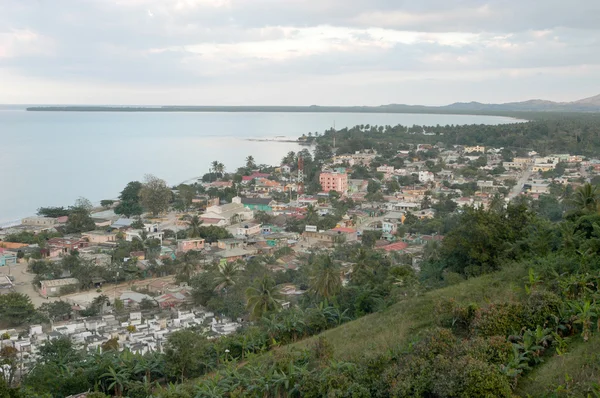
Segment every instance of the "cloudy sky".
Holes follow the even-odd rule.
[[[0,0],[0,103],[142,104],[371,105],[402,103],[437,105],[459,101],[505,102],[539,98],[561,101],[575,100],[600,93],[600,0],[147,0]]]

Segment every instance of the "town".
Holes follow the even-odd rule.
[[[224,280],[215,290],[227,294],[232,284],[228,276],[258,261],[275,275],[301,271],[311,253],[327,253],[337,247],[359,245],[378,251],[394,264],[401,264],[418,271],[423,258],[445,238],[445,217],[466,207],[502,208],[511,200],[536,201],[538,210],[558,219],[562,216],[559,202],[565,193],[599,177],[600,160],[565,154],[540,155],[534,151],[517,153],[505,148],[457,145],[410,144],[387,157],[370,148],[342,154],[331,153],[319,162],[308,149],[287,154],[279,166],[257,165],[251,155],[246,160],[246,166],[227,174],[224,165],[215,160],[209,173],[193,182],[169,188],[161,179],[148,175],[143,183],[130,182],[117,200],[105,200],[96,208],[83,198],[70,208],[41,208],[38,215],[22,219],[20,224],[0,229],[0,263],[2,296],[31,303],[29,309],[12,317],[14,324],[0,331],[2,347],[10,347],[18,353],[14,370],[4,364],[4,372],[22,376],[36,364],[42,344],[66,337],[76,348],[94,351],[112,348],[137,353],[162,352],[165,340],[173,333],[187,328],[214,340],[230,334],[257,318],[252,311],[223,309],[197,297],[193,281],[211,266]],[[293,308],[310,287],[284,276],[276,287],[283,308]],[[356,263],[341,261],[339,278],[342,285],[352,279]]]

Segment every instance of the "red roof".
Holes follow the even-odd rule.
[[[347,227],[337,227],[335,228],[330,230],[336,232],[351,233],[355,233],[356,231],[355,229]]]
[[[381,248],[384,250],[389,252],[392,251],[400,251],[405,249],[409,246],[407,243],[403,242],[396,242]]]
[[[254,179],[254,177],[250,176],[242,176],[242,181],[250,181]]]

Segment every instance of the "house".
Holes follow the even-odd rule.
[[[244,224],[236,229],[236,235],[239,236],[248,236],[258,234],[261,232],[261,224],[259,223],[244,223]]]
[[[338,235],[339,236],[343,236],[344,243],[345,242],[356,242],[358,239],[357,234],[357,230],[353,228],[345,227],[337,227],[330,230],[330,231]]]
[[[348,176],[346,173],[322,172],[319,177],[319,181],[322,188],[323,192],[335,191],[341,194],[346,194],[348,190]]]
[[[435,210],[433,209],[426,209],[417,211],[411,213],[421,220],[426,219],[431,219],[435,217]]]
[[[183,294],[179,292],[174,293],[167,293],[160,296],[156,297],[156,301],[161,308],[172,308],[186,303],[187,297]]]
[[[61,254],[67,254],[73,251],[89,246],[89,242],[81,238],[66,238],[68,237],[60,238],[52,238],[47,241],[48,248],[51,248],[50,253],[52,258],[54,253],[58,252]]]
[[[292,169],[291,166],[290,166],[286,164],[282,164],[280,168],[281,172],[285,174],[289,174],[290,173]]]
[[[478,146],[468,146],[464,147],[464,153],[471,153],[476,152],[485,153],[485,148],[486,147],[477,145]]]
[[[419,171],[418,176],[419,182],[423,183],[435,181],[435,176],[432,172],[426,171]]]
[[[56,225],[57,223],[58,225],[58,220],[55,218],[36,216],[32,217],[28,217],[21,220],[21,225],[34,226],[51,227]]]
[[[177,241],[177,251],[180,252],[184,252],[184,253],[191,250],[200,250],[204,249],[205,243],[205,239],[199,238],[188,238],[190,239],[185,239]]]
[[[5,266],[17,265],[17,253],[12,251],[9,251],[3,248],[0,248],[0,267]]]
[[[62,279],[46,280],[40,282],[40,289],[39,291],[41,295],[46,297],[53,296],[59,296],[61,293],[61,288],[72,286],[77,286],[79,283],[78,279],[74,278],[66,278]]]
[[[283,189],[282,184],[277,181],[270,180],[266,178],[261,178],[256,180],[255,186],[254,188],[256,192],[267,193],[274,192],[272,191],[281,192]]]
[[[88,242],[98,244],[113,242],[116,242],[117,238],[116,237],[117,234],[115,232],[99,231],[91,231],[82,233],[82,237],[88,240]]]
[[[145,236],[146,239],[158,239],[162,245],[163,236],[163,232],[148,232],[144,229],[136,229],[134,230],[129,230],[125,232],[125,237],[126,241],[132,241],[135,239],[146,240],[142,238]]]
[[[381,247],[381,249],[389,253],[394,252],[401,252],[406,249],[409,245],[407,243],[399,241],[399,242],[392,243],[388,245]]]
[[[242,199],[239,197],[234,197],[231,204],[211,206],[207,208],[205,213],[199,217],[204,221],[208,220],[211,225],[226,226],[253,219],[253,211],[245,207],[242,203]]]
[[[272,206],[276,203],[273,199],[269,198],[241,198],[241,202],[245,208],[255,211],[261,211],[270,212],[273,210]]]
[[[531,193],[540,194],[544,194],[549,193],[549,186],[548,184],[538,183],[533,183],[529,185],[531,185],[531,189],[528,191]]]

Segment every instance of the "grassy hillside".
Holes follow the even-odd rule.
[[[529,396],[536,397],[544,393],[550,396],[555,390],[560,390],[561,394],[555,396],[566,396],[581,397],[588,396],[595,397],[600,396],[600,353],[600,335],[596,333],[586,344],[582,341],[577,341],[568,352],[560,356],[556,355],[548,359],[520,381],[516,393],[521,396],[525,397]]]
[[[394,305],[382,312],[371,314],[290,346],[294,348],[304,348],[311,345],[320,336],[325,336],[334,349],[334,358],[339,359],[350,360],[374,356],[404,345],[419,331],[434,325],[435,321],[434,311],[436,304],[442,300],[454,299],[458,304],[466,304],[475,303],[481,306],[490,303],[503,302],[523,298],[525,294],[524,285],[527,270],[523,268],[510,267],[502,271],[471,279],[455,285],[429,292],[421,296],[411,298]]]

